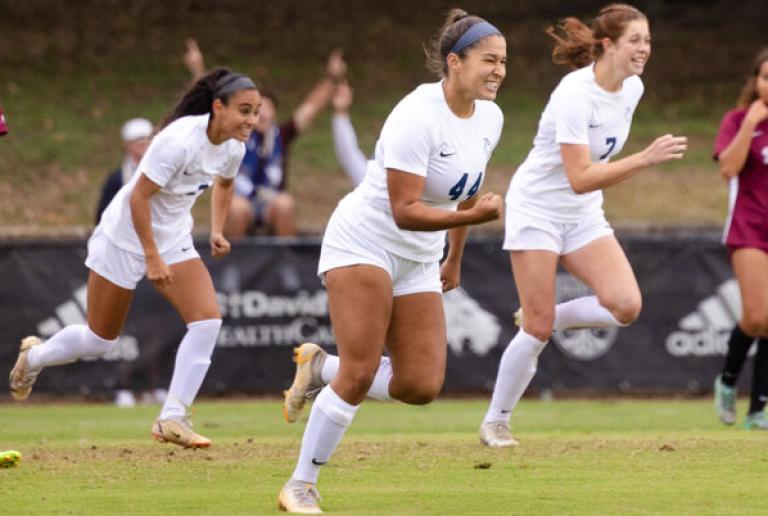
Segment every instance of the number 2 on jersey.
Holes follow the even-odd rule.
[[[455,185],[449,190],[450,200],[457,200],[462,194],[466,185],[469,176],[466,172]],[[483,174],[482,171],[467,193],[467,196],[465,200],[470,198],[477,193],[482,182]]]
[[[617,142],[617,138],[615,137],[607,137],[606,139],[606,143],[609,147],[607,151],[598,158],[602,160],[609,156],[615,147]]]

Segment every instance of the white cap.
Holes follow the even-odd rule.
[[[151,137],[153,132],[153,125],[149,120],[142,118],[135,118],[129,120],[122,126],[121,135],[124,142],[134,141],[139,139]]]

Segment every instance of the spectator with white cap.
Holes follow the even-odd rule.
[[[102,213],[114,196],[124,184],[128,182],[145,153],[150,143],[154,130],[153,124],[145,118],[133,118],[124,123],[121,130],[121,134],[124,150],[124,155],[121,165],[107,177],[102,187],[102,191],[96,212],[95,223],[99,223]]]

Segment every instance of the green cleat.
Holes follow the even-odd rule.
[[[767,420],[763,411],[748,414],[744,422],[744,428],[747,430],[768,430],[768,418]]]
[[[719,418],[724,424],[733,425],[736,420],[736,412],[735,407],[737,391],[735,387],[728,386],[723,383],[720,375],[715,379],[714,386],[714,401],[717,414]]]

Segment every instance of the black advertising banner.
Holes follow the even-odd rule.
[[[714,233],[664,233],[656,235],[619,235],[635,271],[643,296],[643,312],[635,324],[622,328],[556,332],[541,356],[531,390],[582,393],[707,393],[721,365],[729,333],[741,313],[738,287],[731,273],[726,254]],[[326,292],[316,274],[319,240],[284,241],[255,239],[237,244],[229,257],[216,261],[207,258],[207,243],[199,242],[197,247],[213,276],[224,320],[211,368],[202,389],[205,394],[278,394],[290,384],[293,372],[291,348],[305,341],[316,342],[332,352],[334,343],[328,312]],[[493,387],[499,358],[514,333],[513,314],[519,305],[507,255],[495,238],[467,242],[462,273],[462,288],[444,295],[449,343],[445,392],[487,392]],[[84,323],[86,295],[85,241],[53,243],[0,243],[0,376],[5,379],[17,355],[19,338],[32,333],[46,338],[65,325]],[[144,280],[138,287],[124,335],[105,358],[45,369],[37,381],[35,393],[107,395],[118,386],[136,389],[167,388],[176,348],[186,329],[176,313]],[[589,294],[585,286],[563,271],[556,276],[558,302]]]

